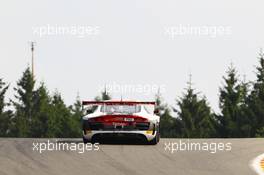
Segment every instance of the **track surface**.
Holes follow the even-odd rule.
[[[172,142],[179,142],[179,139],[161,139],[161,141],[157,146],[143,145],[119,144],[99,144],[99,151],[87,151],[81,154],[76,151],[48,151],[41,153],[33,150],[32,142],[47,142],[48,139],[12,139],[0,138],[0,175],[55,175],[71,175],[75,174],[80,175],[94,175],[98,174],[115,175],[123,174],[132,175],[145,175],[149,174],[153,175],[157,174],[186,175],[244,175],[253,175],[255,174],[249,165],[251,160],[258,155],[264,153],[264,139],[206,139],[190,140],[190,142],[217,142],[232,143],[232,150],[218,152],[214,154],[203,151],[183,151],[171,153],[165,150],[165,143]],[[52,139],[51,141],[59,140],[65,143],[72,143],[81,144],[81,139]]]

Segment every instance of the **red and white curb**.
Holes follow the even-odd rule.
[[[262,154],[260,155],[253,160],[252,159],[251,165],[252,169],[259,175],[264,175],[264,154]]]

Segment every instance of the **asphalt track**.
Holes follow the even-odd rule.
[[[165,149],[165,144],[172,143],[179,143],[180,139],[161,139],[161,142],[156,146],[125,143],[113,143],[99,144],[99,151],[86,151],[83,153],[78,153],[78,151],[46,151],[41,153],[33,149],[33,142],[38,143],[47,142],[48,139],[34,139],[26,138],[22,139],[8,138],[0,138],[0,175],[55,175],[94,175],[98,174],[107,175],[119,175],[123,174],[132,175],[158,175],[162,174],[179,175],[255,175],[254,171],[249,166],[251,160],[260,154],[264,153],[264,139],[193,139],[189,142],[205,142],[210,143],[214,142],[219,143],[221,142],[226,143],[230,142],[232,145],[232,151],[221,151],[214,154],[204,151],[177,151],[173,153]],[[52,139],[51,142],[58,143],[81,144],[81,139]]]

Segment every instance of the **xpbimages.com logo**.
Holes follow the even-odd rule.
[[[32,143],[32,147],[33,151],[35,151],[41,153],[48,151],[75,151],[79,153],[83,153],[86,151],[99,151],[99,143],[95,143],[95,144],[89,143],[85,144],[83,143],[76,143],[72,142],[70,143],[60,142],[56,140],[57,141],[53,142],[49,140],[46,141],[48,142],[34,142]]]
[[[226,143],[218,142],[220,143],[214,142],[196,142],[188,140],[180,140],[176,142],[165,142],[164,145],[164,149],[165,151],[173,154],[174,153],[182,151],[201,151],[208,152],[214,154],[218,152],[225,151],[231,151],[232,149],[232,144],[230,143]]]
[[[99,26],[83,25],[54,25],[49,24],[41,26],[36,26],[32,27],[32,31],[34,36],[42,37],[53,36],[74,36],[80,38],[84,38],[90,36],[95,36],[100,34],[100,28]]]

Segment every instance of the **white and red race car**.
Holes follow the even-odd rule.
[[[155,102],[122,101],[124,100],[119,101],[109,100],[107,101],[83,101],[82,104],[84,106],[92,106],[92,108],[88,109],[86,113],[89,113],[82,118],[83,122],[83,139],[84,143],[90,142],[94,142],[95,139],[100,138],[109,137],[107,136],[114,137],[124,136],[127,137],[139,137],[143,139],[148,143],[154,145],[158,143],[160,138],[159,128],[160,118],[157,114],[158,111],[155,111]]]

